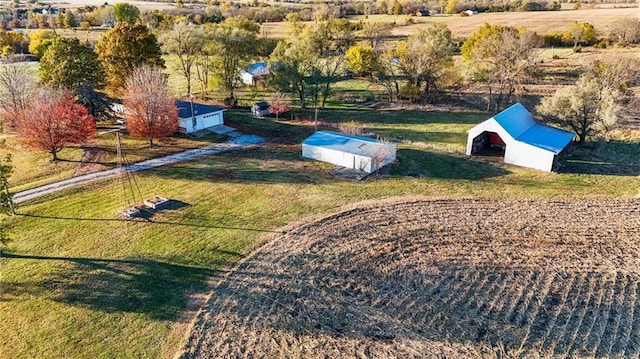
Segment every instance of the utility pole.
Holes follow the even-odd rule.
[[[317,102],[315,106],[314,124],[315,132],[317,132],[318,128],[317,123],[317,119],[318,111]]]
[[[192,93],[189,94],[190,100],[191,111],[192,117],[192,125],[194,132],[196,129],[196,120],[194,111],[193,100],[194,97]]]

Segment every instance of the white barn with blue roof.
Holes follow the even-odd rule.
[[[481,154],[485,151],[504,151],[504,162],[509,164],[551,172],[554,167],[557,157],[571,142],[575,136],[575,133],[563,130],[536,122],[531,115],[522,104],[517,103],[469,130],[467,143],[466,154],[471,155]]]
[[[244,84],[251,85],[255,85],[257,80],[261,78],[264,78],[269,75],[269,70],[267,62],[258,62],[250,65],[246,67],[241,71],[240,76],[241,80]]]
[[[179,126],[179,131],[187,134],[192,133],[219,125],[224,123],[223,113],[226,108],[187,101],[177,100],[176,105],[178,110]]]
[[[372,173],[388,164],[392,163],[396,158],[396,145],[393,143],[382,142],[375,139],[365,137],[349,135],[330,131],[318,131],[306,139],[302,143],[302,156],[308,158],[368,173]]]

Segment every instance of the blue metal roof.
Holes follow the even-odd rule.
[[[265,62],[257,62],[259,63],[254,63],[244,68],[244,71],[252,75],[253,76],[259,76],[266,75],[269,73],[268,68],[268,64]]]
[[[222,111],[226,110],[224,107],[220,107],[193,102],[193,111],[195,116]],[[176,100],[176,106],[178,110],[178,118],[192,118],[191,105],[191,101]]]
[[[344,134],[336,132],[330,131],[318,131],[303,141],[303,145],[304,144],[315,146],[320,146],[343,145],[352,140],[368,142],[373,143],[377,143],[377,140],[371,138]]]
[[[515,140],[529,144],[555,153],[556,154],[562,151],[575,137],[575,133],[567,131],[546,125],[537,123],[522,104],[516,103],[493,117],[495,121],[507,131]]]
[[[532,116],[521,103],[516,103],[493,117],[511,136],[515,139],[535,125],[536,123]]]
[[[575,133],[566,131],[553,127],[542,124],[536,124],[527,131],[518,137],[517,140],[555,153],[556,154],[560,152],[572,141],[575,136]]]

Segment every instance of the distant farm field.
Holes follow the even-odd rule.
[[[523,26],[540,34],[545,34],[552,30],[562,31],[566,29],[572,21],[588,22],[593,25],[600,34],[606,35],[612,32],[616,25],[625,19],[636,19],[640,14],[640,8],[597,8],[595,9],[571,10],[536,12],[483,13],[465,17],[457,15],[451,16],[439,16],[420,18],[422,22],[418,24],[399,27],[394,28],[393,35],[409,35],[427,24],[434,22],[445,23],[451,30],[454,36],[463,37],[469,36],[485,23],[496,25],[512,26],[517,27]]]
[[[248,357],[316,358],[320,352],[327,357],[530,357],[544,356],[600,358],[634,356],[640,351],[640,269],[638,245],[640,230],[640,202],[636,200],[553,200],[412,199],[392,202],[371,202],[310,223],[290,228],[248,258],[220,282],[197,319],[182,358],[230,357],[240,353]]]
[[[562,31],[566,29],[572,21],[583,21],[592,24],[600,34],[605,35],[611,33],[615,26],[625,19],[632,19],[640,17],[640,8],[616,8],[608,7],[602,8],[554,11],[525,12],[482,13],[471,16],[449,15],[439,15],[426,17],[382,15],[354,16],[349,19],[354,21],[396,23],[391,33],[396,36],[407,36],[433,23],[444,23],[449,27],[455,37],[467,37],[484,24],[512,26],[518,27],[523,26],[540,34],[545,34],[552,30]],[[282,38],[286,36],[289,24],[285,22],[267,23],[262,25],[262,35],[267,37]],[[410,17],[413,24],[406,23]]]

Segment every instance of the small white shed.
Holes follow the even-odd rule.
[[[257,62],[259,63],[254,63],[246,67],[241,71],[240,76],[242,83],[249,85],[255,85],[257,80],[262,78],[266,78],[269,74],[268,64],[265,62]]]
[[[223,113],[225,108],[210,105],[187,101],[177,100],[176,105],[178,110],[179,124],[179,131],[185,133],[191,133],[219,125],[224,123]]]
[[[302,155],[303,157],[325,162],[344,167],[361,171],[368,173],[372,173],[388,164],[392,163],[396,158],[396,144],[383,142],[370,138],[350,135],[329,131],[318,131],[306,139],[302,143]]]
[[[481,155],[486,152],[504,156],[504,163],[551,172],[554,167],[557,157],[571,142],[576,134],[543,124],[537,123],[522,104],[517,103],[469,130],[466,151],[466,155]]]

